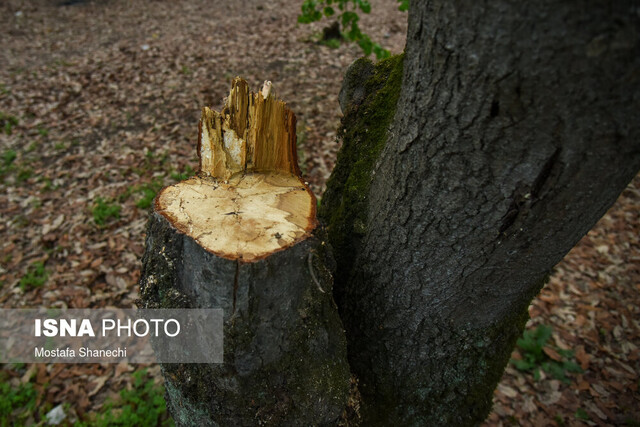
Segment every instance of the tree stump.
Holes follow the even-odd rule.
[[[146,308],[222,308],[224,312],[224,364],[171,364],[162,366],[168,407],[177,425],[334,425],[340,420],[348,398],[350,375],[343,327],[332,297],[332,279],[333,259],[323,231],[316,223],[316,199],[301,177],[296,154],[295,115],[271,93],[271,84],[267,82],[260,93],[250,93],[246,81],[236,78],[221,113],[204,108],[199,126],[198,151],[200,170],[196,176],[164,189],[157,195],[148,226],[140,287],[140,306]]]

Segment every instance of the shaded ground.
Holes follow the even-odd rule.
[[[333,165],[337,148],[335,134],[340,115],[337,98],[344,69],[361,54],[355,45],[333,49],[315,43],[322,26],[297,26],[298,1],[244,2],[184,1],[8,1],[0,3],[0,114],[4,132],[0,136],[0,304],[4,307],[131,307],[136,297],[148,205],[156,190],[175,181],[196,166],[194,146],[201,106],[220,107],[234,76],[241,75],[255,88],[264,80],[273,80],[277,91],[298,115],[298,134],[303,171],[318,195]],[[640,261],[639,223],[640,181],[637,177],[607,216],[556,269],[553,278],[531,308],[532,324],[552,325],[554,332],[546,353],[570,347],[585,373],[571,376],[568,384],[544,374],[540,380],[509,367],[496,394],[496,406],[487,424],[618,424],[639,419],[638,373]],[[86,419],[103,409],[105,400],[130,384],[133,366],[123,365],[50,365],[4,366],[5,375],[15,388],[22,382],[32,384],[39,393],[34,422],[50,407],[66,401],[68,420]],[[373,2],[373,15],[363,17],[361,26],[395,53],[403,49],[407,15],[396,11],[395,1]],[[149,372],[159,378],[157,366]]]

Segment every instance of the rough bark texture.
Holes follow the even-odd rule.
[[[470,425],[480,422],[490,411],[492,393],[527,317],[527,307],[552,268],[606,211],[640,167],[640,124],[637,117],[640,93],[639,16],[636,2],[470,2],[443,0],[423,2],[412,1],[401,91],[393,124],[377,163],[358,164],[356,158],[339,159],[336,169],[371,177],[371,187],[358,197],[367,200],[366,221],[356,230],[351,225],[362,215],[349,212],[331,216],[354,196],[335,180],[330,183],[321,211],[333,235],[336,226],[351,234],[339,238],[356,246],[346,263],[340,258],[336,293],[348,339],[350,364],[359,377],[366,425]],[[356,107],[346,111],[346,136],[351,126],[366,119],[367,108]],[[345,136],[343,151],[351,150],[362,140]],[[348,81],[345,88],[364,85]]]
[[[162,366],[167,392],[166,397],[171,414],[178,425],[186,426],[307,425],[335,425],[343,413],[349,392],[350,373],[346,358],[346,343],[341,322],[331,295],[332,283],[331,268],[333,261],[320,229],[313,236],[284,251],[278,252],[260,261],[248,263],[218,257],[206,251],[191,238],[177,231],[164,216],[154,212],[149,220],[141,282],[141,306],[145,308],[222,308],[224,312],[224,364],[175,364]]]

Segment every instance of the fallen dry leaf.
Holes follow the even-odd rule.
[[[543,348],[543,352],[553,360],[558,361],[562,361],[563,357],[555,350],[550,347],[546,346],[544,347]]]
[[[272,80],[279,94],[297,115],[302,170],[317,195],[321,194],[340,147],[335,139],[340,116],[337,98],[345,68],[362,53],[356,45],[343,45],[335,49],[313,43],[311,34],[322,29],[322,22],[303,27],[295,22],[301,1],[256,2],[221,2],[213,8],[205,1],[174,2],[80,1],[76,2],[7,0],[0,2],[0,33],[4,42],[0,55],[0,112],[17,117],[18,123],[10,132],[0,132],[0,152],[16,151],[13,169],[0,181],[0,301],[4,307],[132,307],[136,297],[147,210],[136,206],[142,195],[134,190],[158,179],[165,185],[175,182],[171,175],[195,166],[194,140],[201,106],[220,107],[233,77],[241,74],[256,89],[265,79]],[[549,376],[536,383],[529,374],[508,367],[496,392],[494,408],[486,425],[555,425],[557,415],[569,425],[577,425],[574,414],[581,407],[600,424],[616,424],[628,419],[640,420],[640,402],[637,393],[640,364],[640,177],[634,179],[607,214],[555,268],[550,281],[530,307],[531,323],[552,325],[560,347],[574,349],[576,361],[586,372],[572,377],[572,383],[548,387]],[[13,382],[48,379],[51,390],[61,390],[58,394],[48,393],[40,405],[73,402],[73,413],[81,418],[100,407],[107,395],[116,395],[131,376],[130,366],[116,366],[109,382],[109,369],[99,365],[55,365],[42,371],[33,364],[20,371],[4,366]],[[361,15],[362,28],[396,52],[403,50],[407,15],[397,12],[396,2],[375,2],[371,15]],[[35,261],[42,260],[49,275],[43,287],[21,290],[18,283]],[[101,227],[96,226],[92,212],[98,196],[121,206],[120,219],[111,218]],[[253,31],[232,31],[240,23]],[[233,34],[220,44],[218,34]],[[160,380],[157,366],[150,372]]]

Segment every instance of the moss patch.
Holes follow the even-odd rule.
[[[342,147],[338,154],[336,166],[327,184],[327,189],[322,199],[318,215],[328,226],[329,240],[334,249],[338,268],[337,279],[347,280],[362,237],[366,231],[368,204],[368,195],[374,166],[387,140],[387,133],[394,117],[402,82],[403,54],[383,60],[374,65],[367,59],[360,59],[352,65],[346,75],[343,89],[346,93],[347,103],[339,132],[339,136],[342,141]]]

